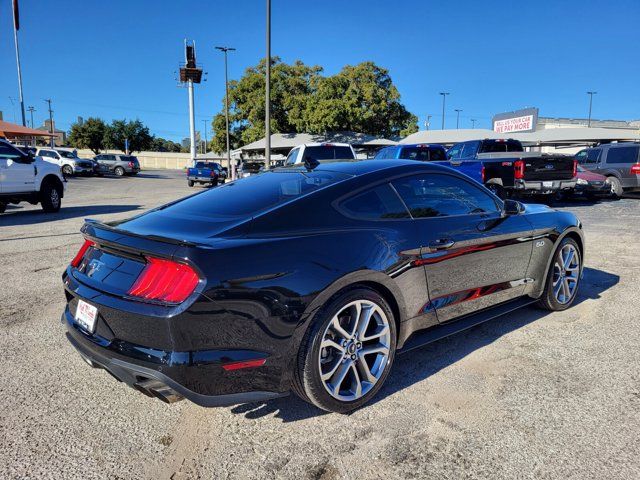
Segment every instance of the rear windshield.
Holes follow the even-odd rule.
[[[351,175],[336,172],[324,171],[303,172],[295,171],[271,171],[252,176],[230,183],[218,187],[187,198],[165,208],[168,213],[199,215],[206,217],[226,217],[249,216],[315,191],[351,177]]]
[[[321,146],[314,146],[306,147],[304,151],[304,157],[301,162],[303,162],[308,158],[314,160],[348,159],[354,159],[354,156],[350,147],[344,146],[323,145]]]
[[[444,150],[439,148],[421,147],[405,147],[401,149],[399,158],[404,159],[423,161],[439,161],[446,160],[446,156]]]
[[[220,170],[220,165],[214,162],[207,162],[199,161],[195,163],[195,168],[207,168],[216,170]]]
[[[488,140],[482,142],[481,148],[479,153],[488,153],[511,152],[522,152],[523,150],[521,143],[515,140],[500,141],[496,140]]]
[[[123,155],[119,158],[121,158],[121,161],[129,162],[138,163],[138,161],[137,157],[129,155]]]

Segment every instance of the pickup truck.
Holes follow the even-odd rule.
[[[400,144],[383,148],[376,153],[374,159],[403,159],[421,161],[426,161],[447,166],[451,166],[447,158],[447,151],[441,144]],[[478,162],[466,162],[460,164],[456,169],[480,183],[483,183],[483,178],[482,165]]]
[[[480,165],[484,185],[501,198],[514,196],[555,195],[572,192],[576,185],[577,162],[572,156],[545,154],[537,152],[525,152],[520,142],[513,139],[486,139],[457,143],[447,151],[448,160],[447,164],[454,169],[468,169],[471,163]]]
[[[26,152],[16,147],[7,141],[0,139],[0,213],[4,212],[8,204],[17,204],[25,200],[33,205],[40,203],[45,212],[55,212],[60,209],[66,182],[58,166],[33,155],[31,151]]]
[[[215,162],[197,161],[194,167],[188,168],[187,173],[188,187],[194,187],[195,183],[204,184],[211,186],[216,186],[220,183],[224,183],[225,176],[223,171],[221,165]]]

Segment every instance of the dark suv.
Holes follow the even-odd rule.
[[[97,174],[112,173],[117,176],[132,175],[136,175],[140,170],[140,165],[137,157],[131,155],[117,154],[100,154],[93,158],[98,164]]]
[[[611,185],[612,193],[618,197],[622,196],[624,192],[640,190],[640,143],[630,142],[605,144],[592,148],[588,148],[580,151],[575,156],[579,164],[588,170],[605,176]]]

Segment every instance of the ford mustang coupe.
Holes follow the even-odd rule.
[[[62,276],[67,302],[62,318],[68,339],[87,362],[144,393],[171,402],[184,398],[206,407],[266,400],[293,392],[324,410],[346,413],[365,404],[384,385],[396,355],[533,303],[549,310],[565,310],[575,301],[583,268],[584,240],[581,222],[571,213],[500,199],[469,178],[443,166],[402,160],[376,160],[326,163],[278,169],[201,192],[126,220],[106,224],[88,220],[82,228],[85,242]]]

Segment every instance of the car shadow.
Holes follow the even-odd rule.
[[[425,379],[506,335],[550,314],[550,312],[534,307],[526,307],[515,313],[499,317],[467,330],[424,346],[402,355],[397,356],[392,370],[384,386],[368,405],[374,404]],[[284,422],[291,422],[328,414],[292,394],[288,396],[268,401],[239,405],[231,408],[231,413],[243,415],[248,419],[255,419],[273,414]],[[601,270],[585,267],[579,293],[574,306],[591,299],[599,299],[602,293],[619,282],[619,276]]]
[[[11,213],[0,214],[0,227],[5,226],[13,226],[28,225],[38,223],[43,223],[62,220],[79,217],[86,217],[96,215],[100,215],[118,213],[137,210],[143,207],[140,205],[91,205],[87,206],[82,206],[62,207],[57,213],[45,213],[41,210],[12,211]]]

